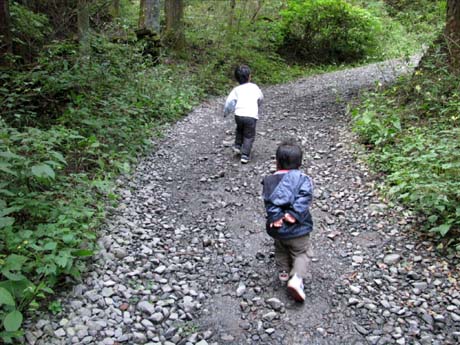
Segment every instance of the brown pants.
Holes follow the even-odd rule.
[[[302,278],[306,278],[309,261],[307,253],[309,246],[309,234],[301,237],[285,240],[275,240],[275,260],[279,270],[289,272],[291,277],[295,273]]]

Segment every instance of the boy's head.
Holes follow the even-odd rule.
[[[246,65],[240,65],[235,69],[234,76],[235,74],[235,79],[240,83],[238,84],[243,84],[249,82],[251,74],[251,72],[250,68]]]
[[[303,154],[300,146],[292,142],[284,142],[278,146],[276,153],[276,157],[277,169],[284,170],[299,169],[302,163]]]

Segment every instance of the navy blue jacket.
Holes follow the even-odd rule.
[[[300,170],[290,170],[285,173],[278,173],[265,177],[263,181],[263,195],[267,216],[267,222],[266,227],[268,234],[276,239],[289,239],[303,236],[309,233],[313,230],[313,223],[309,208],[311,204],[313,195],[313,184],[310,177],[306,176]],[[295,218],[296,222],[292,224],[284,221],[281,228],[270,227],[270,224],[284,217],[286,212]]]

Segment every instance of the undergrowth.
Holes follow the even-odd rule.
[[[37,64],[30,71],[3,71],[0,75],[3,86],[0,90],[1,118],[0,125],[0,267],[3,279],[0,283],[0,314],[5,330],[0,336],[6,341],[18,335],[23,311],[37,308],[40,302],[64,276],[79,277],[84,263],[80,258],[92,255],[95,248],[96,230],[104,216],[103,200],[115,201],[116,197],[111,191],[113,176],[130,171],[130,166],[150,144],[151,130],[168,121],[173,121],[189,111],[201,96],[201,90],[183,67],[154,66],[142,56],[140,48],[112,44],[96,35],[92,41],[90,58],[78,55],[78,47],[68,41],[53,45],[42,54]]]
[[[460,77],[448,69],[446,51],[441,45],[433,47],[412,76],[404,78],[395,85],[381,92],[370,94],[360,107],[353,110],[354,128],[359,135],[362,141],[370,149],[368,159],[371,164],[376,170],[384,173],[386,182],[385,191],[390,198],[397,200],[423,215],[425,220],[422,228],[446,238],[446,244],[455,245],[460,249],[457,237],[460,225]]]

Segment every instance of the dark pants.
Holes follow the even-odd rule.
[[[241,148],[242,155],[249,156],[255,139],[256,131],[256,127],[257,119],[251,117],[241,116],[235,116],[235,120],[237,127],[236,126],[235,146]]]

